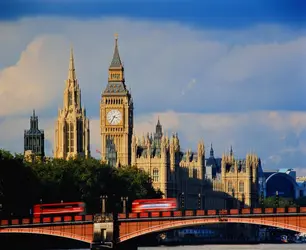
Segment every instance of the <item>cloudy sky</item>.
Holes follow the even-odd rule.
[[[127,85],[132,91],[135,107],[135,130],[138,135],[153,131],[159,116],[164,129],[169,135],[178,131],[182,150],[195,149],[199,139],[204,139],[207,155],[212,142],[217,157],[228,150],[232,144],[236,157],[243,158],[249,152],[256,152],[262,160],[264,169],[295,168],[301,175],[306,173],[306,2],[297,0],[272,0],[224,1],[220,0],[178,1],[115,1],[66,1],[46,0],[43,5],[38,1],[3,0],[0,4],[0,147],[15,152],[23,152],[23,133],[29,126],[29,118],[34,108],[39,116],[41,128],[45,130],[47,155],[51,155],[54,141],[54,127],[58,109],[62,106],[64,83],[67,77],[70,47],[74,48],[76,72],[82,92],[82,102],[91,121],[91,151],[95,157],[100,157],[94,152],[100,148],[99,105],[101,94],[107,83],[108,67],[112,57],[114,44],[114,33],[119,33],[119,50],[125,66]]]

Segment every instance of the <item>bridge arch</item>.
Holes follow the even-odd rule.
[[[152,233],[181,228],[186,227],[201,225],[209,224],[224,223],[238,223],[249,224],[262,225],[274,227],[282,228],[302,233],[306,233],[306,228],[280,222],[270,220],[266,220],[261,218],[227,218],[229,217],[224,218],[220,218],[204,218],[185,220],[171,221],[161,224],[139,230],[119,237],[119,242],[123,242],[140,236]]]
[[[86,236],[88,237],[77,234],[68,232],[66,232],[58,230],[53,230],[42,228],[2,228],[4,229],[0,229],[0,233],[6,233],[31,234],[44,235],[60,237],[74,240],[79,241],[90,244],[92,241],[92,237]]]

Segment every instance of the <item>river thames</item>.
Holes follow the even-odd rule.
[[[273,250],[295,250],[306,249],[306,244],[259,244],[257,245],[209,245],[187,246],[179,246],[171,247],[167,246],[149,247],[139,247],[138,250],[203,250],[255,250],[268,250],[266,249]],[[84,250],[90,250],[88,249],[81,249]],[[76,249],[71,249],[74,250],[78,250]]]

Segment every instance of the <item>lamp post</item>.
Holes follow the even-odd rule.
[[[42,198],[40,198],[40,215],[42,218],[42,210],[43,212],[42,205]]]
[[[264,206],[264,193],[265,192],[261,191],[261,197],[260,201],[262,209]]]
[[[180,197],[180,201],[181,209],[184,209],[185,207],[185,201],[184,192],[182,192]]]
[[[108,197],[107,195],[104,195],[100,196],[100,197],[102,201],[102,211],[101,212],[102,216],[105,216],[106,210],[106,201]]]
[[[202,202],[201,198],[201,194],[199,192],[198,195],[198,204],[197,205],[199,206],[197,206],[199,210],[200,210],[202,206],[201,202],[202,204],[201,200]]]
[[[236,208],[237,206],[233,204],[237,203],[235,201],[235,191],[233,187],[232,190],[232,204],[231,208]]]
[[[123,204],[123,213],[126,214],[126,204],[128,200],[128,197],[121,197],[121,200]]]
[[[276,207],[279,207],[279,193],[280,192],[276,191],[276,198],[275,203]]]

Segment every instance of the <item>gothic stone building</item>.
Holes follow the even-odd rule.
[[[183,153],[180,149],[179,139],[177,134],[173,134],[170,138],[162,134],[162,127],[158,119],[155,133],[138,138],[134,135],[132,141],[132,164],[142,170],[148,172],[151,176],[155,188],[159,189],[163,192],[165,197],[175,197],[180,199],[181,194],[184,194],[186,208],[199,208],[198,197],[201,196],[201,207],[207,209],[239,207],[248,207],[257,204],[258,195],[257,188],[258,178],[257,173],[260,160],[256,155],[248,154],[245,160],[235,159],[231,148],[229,155],[223,155],[221,163],[221,173],[212,179],[207,179],[205,173],[205,149],[204,144],[201,140],[197,145],[198,151],[193,153],[190,149]],[[210,154],[210,158],[213,156],[213,150],[211,146]]]
[[[174,134],[170,137],[163,135],[162,127],[158,119],[155,135],[148,135],[137,138],[133,133],[134,118],[133,111],[134,104],[132,96],[125,83],[124,68],[119,54],[118,43],[118,38],[116,37],[114,51],[110,66],[108,70],[108,82],[105,89],[102,92],[100,104],[101,160],[113,166],[119,167],[126,165],[132,165],[148,173],[152,178],[154,187],[161,190],[164,194],[164,197],[173,197],[180,198],[184,194],[186,208],[193,208],[198,207],[198,196],[200,196],[202,201],[201,207],[210,208],[221,208],[228,207],[228,200],[237,199],[244,200],[248,206],[255,200],[256,187],[255,183],[257,177],[256,173],[257,169],[256,156],[248,156],[244,163],[230,158],[223,157],[223,164],[222,179],[209,180],[205,178],[205,148],[203,140],[199,142],[197,148],[197,153],[190,150],[186,152],[181,152],[179,139],[177,134]],[[233,190],[236,198],[230,198]],[[76,79],[72,75],[72,83]],[[229,166],[234,166],[233,172]]]
[[[86,115],[86,110],[81,107],[81,91],[77,80],[75,71],[74,62],[73,50],[71,49],[68,77],[65,88],[64,95],[63,108],[59,110],[55,128],[55,146],[54,157],[57,158],[69,159],[78,156],[86,157],[90,156],[90,140],[89,121]]]
[[[25,155],[32,155],[38,157],[42,159],[45,155],[44,148],[44,131],[38,128],[38,118],[35,114],[35,110],[33,110],[33,114],[30,119],[30,129],[24,131],[24,151]]]
[[[222,155],[221,176],[221,180],[222,186],[221,190],[229,194],[239,202],[248,206],[255,206],[258,201],[258,170],[260,163],[260,159],[254,154],[247,154],[246,159],[235,159],[232,152],[228,155]]]

